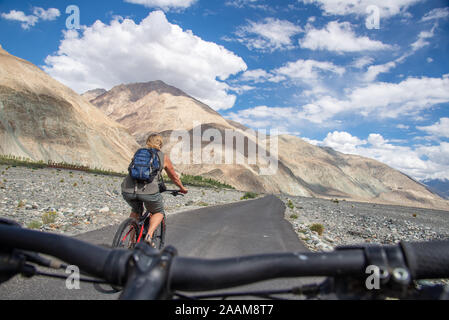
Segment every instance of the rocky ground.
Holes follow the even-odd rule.
[[[335,199],[331,200],[312,198],[284,196],[279,196],[286,205],[285,218],[291,222],[300,239],[304,241],[311,251],[332,251],[336,246],[353,244],[370,243],[393,244],[402,241],[414,241],[445,240],[449,239],[449,212],[445,211],[407,207],[343,201]],[[427,282],[449,285],[449,279],[441,279]]]
[[[120,194],[120,186],[122,178],[102,175],[88,174],[84,172],[53,169],[33,169],[0,165],[0,217],[14,220],[26,227],[44,231],[74,235],[112,225],[116,225],[129,216],[129,207]],[[366,242],[388,244],[396,243],[402,240],[419,241],[438,239],[449,239],[449,212],[417,208],[299,197],[277,195],[286,204],[285,217],[292,225],[294,229],[311,251],[332,251],[336,246]],[[163,194],[167,214],[209,206],[239,201],[244,193],[239,191],[210,188],[189,187],[189,192],[186,197]],[[449,284],[447,279],[441,283]]]
[[[421,241],[441,239],[449,239],[449,212],[444,211],[407,207],[343,201],[335,199],[331,200],[312,198],[280,196],[286,205],[285,218],[291,222],[299,236],[309,247],[313,251],[323,250],[328,251],[339,245],[363,243],[370,243],[393,244],[402,240],[411,241]]]
[[[129,215],[129,207],[120,194],[120,186],[122,178],[110,176],[88,174],[84,172],[53,169],[33,169],[0,165],[0,217],[14,220],[30,228],[73,235],[120,223]],[[286,204],[285,218],[291,222],[298,235],[312,251],[328,251],[339,245],[369,242],[388,244],[406,240],[415,241],[437,239],[449,239],[449,212],[435,210],[311,198],[284,196],[278,196]],[[167,214],[212,205],[222,204],[239,201],[244,193],[239,191],[208,188],[189,187],[189,193],[186,197],[164,194],[164,201]]]
[[[129,216],[130,207],[122,198],[120,188],[122,178],[110,176],[90,174],[84,172],[53,169],[33,169],[0,165],[0,217],[17,221],[26,227],[40,230],[74,235],[112,225],[118,224]],[[170,214],[176,212],[204,207],[210,205],[216,205],[239,201],[244,193],[239,191],[207,188],[188,187],[189,193],[187,197],[179,196],[175,197],[168,193],[163,194],[166,213]]]

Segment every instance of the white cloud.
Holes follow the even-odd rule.
[[[330,21],[324,29],[316,29],[311,27],[307,30],[304,38],[299,41],[301,47],[313,50],[325,50],[339,52],[349,52],[372,51],[391,49],[391,46],[376,40],[372,40],[365,36],[359,37],[354,32],[350,23],[346,22]]]
[[[374,82],[362,87],[357,88],[347,92],[345,100],[341,100],[328,96],[323,96],[316,100],[302,107],[299,114],[300,118],[308,120],[314,123],[318,123],[322,124],[339,114],[348,113],[359,114],[366,117],[369,116],[377,119],[405,117],[412,115],[416,118],[421,111],[429,109],[438,104],[449,102],[449,77],[445,76],[442,78],[409,78],[399,83],[394,83]]]
[[[225,5],[238,7],[241,8],[249,4],[252,4],[257,2],[260,0],[230,0],[226,2]]]
[[[422,31],[419,33],[416,41],[410,45],[411,49],[403,54],[398,58],[393,61],[386,63],[378,65],[373,65],[369,67],[367,71],[364,75],[363,80],[366,82],[371,82],[375,80],[379,74],[389,72],[391,69],[396,68],[397,64],[402,63],[409,57],[417,51],[422,48],[430,44],[426,39],[432,38],[435,34],[435,30],[437,26],[435,23],[433,27],[430,31]],[[431,62],[434,60],[428,57],[427,62]]]
[[[256,89],[256,87],[247,85],[238,85],[240,86],[233,87],[229,87],[229,90],[233,91],[239,94],[241,94],[247,91],[250,91]]]
[[[46,10],[42,8],[38,7],[35,7],[33,10],[33,14],[39,18],[43,20],[50,21],[52,21],[59,17],[61,14],[59,10],[55,8],[50,8]]]
[[[264,82],[272,76],[271,74],[266,71],[262,69],[256,69],[252,70],[248,70],[243,73],[241,77],[242,81],[251,81],[257,83]]]
[[[449,138],[449,118],[445,117],[441,117],[439,121],[432,125],[428,126],[419,126],[417,127],[418,129],[426,132],[434,136],[441,137]]]
[[[365,141],[346,132],[335,131],[328,134],[323,141],[304,139],[305,140],[319,146],[327,146],[343,153],[354,154],[374,159],[386,164],[417,179],[433,178],[438,177],[449,178],[449,143],[444,142],[438,145],[430,146],[419,146],[413,147],[397,145],[386,139],[381,135],[376,133],[371,133]]]
[[[292,37],[303,31],[301,27],[294,24],[286,20],[281,20],[269,17],[264,19],[262,22],[257,22],[249,21],[247,25],[240,26],[235,33],[237,37],[236,40],[245,45],[251,50],[270,51],[290,49],[294,48]]]
[[[229,6],[241,9],[243,8],[247,8],[263,10],[267,12],[271,12],[274,13],[275,11],[273,8],[266,4],[260,4],[261,0],[227,0],[225,3],[226,6]]]
[[[25,13],[21,11],[12,10],[8,13],[3,13],[2,12],[1,17],[8,20],[22,22],[21,27],[24,29],[28,29],[33,26],[38,22],[38,17],[37,17],[33,15],[25,15]]]
[[[247,6],[252,7],[263,7],[260,5],[256,5],[257,2],[261,0],[229,0],[225,2],[225,5],[234,7],[239,8],[243,8]]]
[[[381,118],[396,118],[409,115],[417,114],[421,111],[441,103],[449,102],[449,77],[443,75],[443,78],[427,78],[429,77],[415,78],[411,77],[399,83],[390,83],[378,82],[370,84],[364,87],[354,89],[348,96],[348,99],[342,103],[344,110],[352,110],[357,111],[364,115],[374,114]]]
[[[301,81],[314,88],[311,90],[307,90],[308,94],[312,92],[323,92],[322,88],[318,82],[326,75],[333,74],[340,76],[345,73],[345,68],[336,65],[331,62],[326,61],[306,60],[300,59],[296,61],[287,63],[281,67],[268,72],[262,69],[249,70],[243,73],[241,77],[241,81],[250,81],[255,83],[259,83],[268,81],[277,83],[286,80]]]
[[[289,131],[286,129],[288,126],[288,122],[293,121],[298,118],[297,117],[298,112],[296,108],[288,107],[277,107],[259,106],[255,106],[257,107],[250,108],[230,113],[225,117],[257,129],[279,128],[282,126],[282,131]]]
[[[407,130],[411,127],[410,126],[402,124],[399,124],[395,127],[399,129],[403,129]]]
[[[324,124],[330,119],[334,117],[335,115],[345,111],[345,105],[339,100],[329,96],[323,96],[317,100],[303,106],[300,115],[301,118],[317,124]]]
[[[346,99],[339,99],[326,95],[325,88],[320,88],[315,94],[318,98],[302,106],[280,108],[276,107],[252,108],[239,111],[232,115],[240,119],[233,119],[250,125],[251,121],[270,123],[271,112],[284,115],[283,121],[291,123],[291,126],[297,126],[299,122],[304,120],[324,126],[330,125],[330,120],[341,114],[361,115],[376,120],[388,118],[395,119],[413,116],[415,120],[420,119],[420,113],[424,110],[429,109],[439,104],[449,102],[449,75],[442,78],[408,78],[399,83],[373,82],[346,92]],[[313,79],[305,82],[313,83]]]
[[[374,59],[370,57],[365,56],[357,59],[352,63],[352,66],[356,68],[361,69],[368,65],[370,65],[373,63]]]
[[[154,8],[160,8],[164,10],[177,9],[184,9],[189,7],[194,4],[197,0],[125,0],[125,2],[136,4],[144,5],[145,7]]]
[[[377,6],[381,17],[386,18],[403,13],[411,6],[425,0],[378,0],[374,1],[370,0],[297,0],[306,4],[315,4],[321,8],[327,15],[345,15],[354,14],[360,16],[366,16],[366,8],[371,5]]]
[[[343,153],[352,153],[352,154],[357,152],[357,148],[358,146],[366,144],[366,141],[353,136],[349,133],[345,132],[334,131],[334,132],[328,134],[321,144],[321,145],[333,148],[334,149]]]
[[[446,8],[437,8],[432,10],[425,14],[421,21],[425,21],[443,19],[449,17],[449,7],[444,7]]]
[[[320,74],[325,73],[334,73],[341,76],[346,70],[342,67],[337,66],[330,62],[324,61],[308,60],[304,60],[300,59],[295,62],[289,62],[284,66],[274,70],[273,73],[277,75],[284,76],[294,80],[308,81],[313,80],[317,80],[320,78]]]
[[[367,71],[364,75],[364,81],[369,82],[371,82],[375,80],[379,74],[384,73],[385,73],[396,67],[396,63],[394,62],[390,62],[380,65],[373,65],[369,67]]]
[[[429,63],[433,62],[433,58],[429,57],[425,60]]]
[[[38,7],[33,7],[33,15],[27,15],[22,11],[11,10],[9,13],[1,13],[1,17],[8,20],[22,22],[21,27],[26,30],[33,26],[37,24],[39,20],[50,21],[54,20],[60,16],[60,11],[55,8],[50,8],[46,10],[42,8]]]
[[[418,36],[418,39],[411,45],[412,49],[413,53],[414,52],[430,44],[426,39],[432,38],[434,35],[434,31],[436,26],[435,26],[430,30],[432,31],[421,31]]]
[[[449,142],[442,142],[438,145],[430,146],[422,146],[417,148],[417,152],[421,155],[426,156],[429,160],[437,164],[442,168],[446,168],[446,175],[443,175],[439,178],[444,178],[449,179],[448,171],[449,172]],[[434,177],[432,178],[438,177],[438,172],[434,172]]]
[[[81,35],[74,31],[66,32],[56,55],[47,56],[43,69],[53,77],[79,92],[94,88],[110,88],[121,83],[142,82],[153,80],[161,80],[182,90],[217,110],[231,108],[235,102],[236,96],[228,94],[229,86],[224,82],[229,76],[247,70],[244,60],[223,47],[211,42],[204,41],[189,30],[185,31],[178,26],[168,22],[163,11],[153,11],[138,24],[129,19],[111,21],[110,26],[97,20],[91,27],[85,27]]]

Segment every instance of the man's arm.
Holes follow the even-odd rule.
[[[168,176],[174,184],[180,188],[180,192],[186,194],[188,191],[183,185],[180,179],[176,173],[174,169],[173,165],[171,161],[167,155],[164,155],[164,168]]]

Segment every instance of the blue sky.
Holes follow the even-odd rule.
[[[141,0],[79,1],[54,1],[0,1],[0,44],[10,53],[34,63],[55,78],[80,93],[99,87],[107,89],[122,83],[162,80],[181,89],[214,108],[224,116],[256,129],[276,129],[283,133],[296,135],[316,145],[329,146],[341,152],[357,154],[377,159],[418,179],[431,178],[449,178],[449,0],[360,0]],[[70,5],[77,5],[80,11],[80,30],[68,30],[66,21],[69,16],[65,9]]]

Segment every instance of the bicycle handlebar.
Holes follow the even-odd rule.
[[[440,278],[449,277],[449,241],[443,241],[439,242],[406,242],[402,243],[402,246],[407,264],[411,271],[413,277],[418,279],[427,278]]]
[[[181,193],[180,190],[174,190],[169,189],[161,191],[161,193],[171,193],[174,197],[175,195],[175,197],[179,195],[183,196],[185,195]]]
[[[168,283],[171,290],[194,291],[203,291],[221,289],[277,278],[288,277],[321,276],[348,276],[361,277],[366,276],[365,269],[370,262],[363,248],[349,248],[332,252],[314,253],[284,253],[259,255],[212,260],[182,257],[174,257],[168,272]],[[46,233],[0,224],[0,249],[15,249],[33,251],[51,255],[71,264],[77,265],[80,269],[116,285],[123,285],[129,276],[129,261],[134,252],[123,249],[107,249],[75,239],[55,234]],[[384,248],[404,257],[414,280],[449,277],[449,240],[420,243],[412,243],[404,242],[400,245],[388,246],[371,246],[371,248]]]
[[[271,279],[289,277],[322,276],[353,275],[359,275],[364,273],[365,262],[363,250],[349,250],[344,252],[312,253],[289,253],[269,254],[221,259],[204,259],[177,257],[173,260],[171,271],[171,285],[173,289],[184,291],[207,291],[232,287]]]

